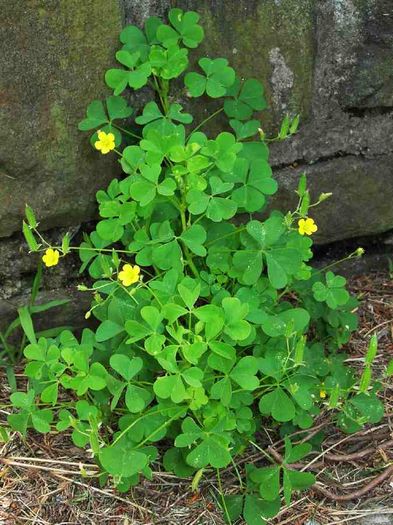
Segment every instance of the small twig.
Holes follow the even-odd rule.
[[[47,471],[48,472],[68,474],[77,475],[81,475],[81,472],[79,471],[68,470],[49,467],[23,463],[3,458],[0,458],[0,462],[6,465],[11,466],[20,467],[30,469]],[[96,473],[92,474],[96,476]]]
[[[131,501],[116,495],[97,488],[93,486],[83,483],[73,479],[71,479],[56,473],[53,473],[54,476],[63,480],[83,487],[86,489],[91,490],[100,494],[106,497],[114,499],[120,501],[137,509],[141,512],[144,512],[150,514],[154,513],[148,509],[141,506]]]
[[[363,337],[367,337],[370,334],[375,331],[379,328],[386,325],[386,324],[393,323],[393,319],[389,319],[389,320],[383,322],[374,327],[367,332]]]
[[[384,481],[393,475],[393,465],[390,465],[386,470],[379,475],[375,477],[368,483],[361,488],[357,490],[347,494],[341,495],[337,495],[332,493],[317,483],[313,488],[322,494],[326,497],[334,501],[350,501],[354,499],[357,499],[367,494]]]
[[[327,453],[325,456],[326,459],[333,461],[337,461],[342,462],[340,461],[348,462],[365,457],[373,453],[379,449],[385,449],[393,446],[393,439],[388,441],[377,446],[376,448],[372,447],[367,448],[355,453],[347,454],[333,454]]]

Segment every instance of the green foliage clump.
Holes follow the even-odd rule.
[[[299,180],[297,209],[284,215],[277,211],[262,219],[260,213],[277,187],[268,160],[267,140],[254,113],[266,108],[262,85],[256,79],[240,80],[225,58],[200,58],[197,72],[187,72],[189,48],[196,48],[204,37],[197,13],[171,9],[168,26],[156,17],[148,19],[143,31],[131,25],[120,34],[122,49],[115,54],[120,66],[106,71],[105,81],[115,93],[104,101],[92,101],[79,128],[92,131],[91,144],[102,152],[116,154],[125,176],[113,179],[108,188],[97,193],[101,221],[78,248],[72,248],[67,237],[59,248],[45,244],[30,208],[24,230],[32,251],[46,250],[46,264],[53,266],[72,249],[77,249],[93,284],[79,288],[94,294],[89,314],[99,322],[97,330],[85,329],[79,339],[66,329],[56,337],[39,337],[29,330],[30,343],[24,351],[29,390],[12,394],[11,401],[19,411],[9,416],[10,426],[24,434],[29,427],[41,432],[72,430],[72,440],[78,447],[89,447],[101,468],[100,482],[111,478],[119,490],[126,491],[143,477],[152,478],[155,460],[162,455],[164,467],[179,476],[200,476],[204,469],[222,469],[232,464],[258,436],[258,431],[265,426],[279,428],[282,436],[310,427],[323,408],[332,412],[332,418],[346,432],[356,431],[365,423],[379,421],[384,409],[370,384],[372,356],[360,381],[346,363],[345,353],[339,352],[357,326],[356,300],[346,292],[344,277],[312,268],[311,234],[317,227],[309,216],[312,205],[305,176]],[[222,504],[228,521],[243,515],[248,525],[260,525],[279,511],[281,493],[288,505],[293,491],[310,487],[315,476],[290,467],[311,452],[311,444],[294,445],[287,436],[283,463],[259,468],[249,464],[238,496],[224,496]],[[191,97],[209,96],[222,105],[198,125],[175,97],[181,91],[177,79],[184,74],[185,91]],[[135,90],[148,86],[155,97],[137,114],[120,95],[129,87]],[[225,130],[213,138],[203,131],[209,119],[221,113],[227,116],[233,132]],[[279,139],[296,132],[298,120],[284,120]]]

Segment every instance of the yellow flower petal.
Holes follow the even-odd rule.
[[[48,248],[42,258],[42,260],[47,267],[49,267],[57,265],[59,261],[60,254],[58,250],[55,250],[51,248]]]
[[[138,265],[133,266],[129,264],[125,264],[122,269],[123,270],[119,272],[118,277],[119,279],[125,287],[127,287],[139,281],[140,271],[140,269]]]
[[[307,218],[305,219],[300,219],[298,222],[298,231],[300,235],[309,235],[309,236],[316,232],[319,229],[312,218]]]

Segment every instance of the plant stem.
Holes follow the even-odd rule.
[[[230,525],[232,525],[232,521],[229,514],[225,500],[225,497],[224,497],[222,485],[220,473],[219,469],[217,467],[217,477],[219,490],[222,502],[223,509],[227,520],[229,524]]]
[[[195,265],[193,261],[193,258],[187,246],[183,243],[184,250],[184,254],[186,258],[188,264],[191,270],[195,277],[199,279],[199,272]],[[180,208],[180,213],[183,232],[185,232],[187,228],[187,224],[186,219],[184,208],[182,205]]]
[[[121,127],[117,125],[112,123],[111,125],[124,133],[129,135],[130,136],[139,140],[143,139],[142,138],[142,137],[136,134]]]
[[[202,127],[209,121],[219,114],[223,111],[223,108],[220,108],[206,118],[197,126],[190,132],[190,136],[191,135],[197,131]]]

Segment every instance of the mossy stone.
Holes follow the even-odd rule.
[[[103,81],[103,73],[112,63],[122,24],[122,13],[117,0],[98,0],[83,2],[76,0],[29,0],[29,2],[2,2],[1,40],[3,45],[0,60],[0,103],[1,107],[0,122],[0,236],[9,236],[20,228],[26,202],[35,209],[43,227],[76,224],[91,217],[95,213],[94,196],[97,189],[103,187],[114,175],[115,157],[104,159],[90,147],[88,137],[77,130],[77,123],[84,117],[86,105],[93,99],[110,94]]]
[[[303,121],[308,118],[311,108],[315,48],[314,35],[315,28],[314,19],[315,0],[179,0],[172,0],[172,5],[198,11],[201,15],[201,23],[205,30],[206,38],[195,55],[218,56],[227,58],[242,78],[255,77],[264,84],[269,108],[261,115],[263,128],[269,131],[277,130],[283,116],[287,113],[293,116],[299,113]]]

